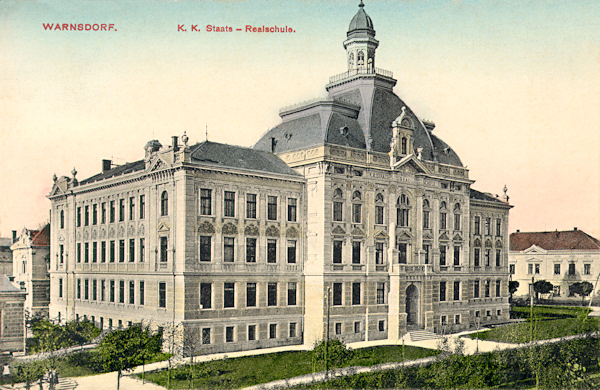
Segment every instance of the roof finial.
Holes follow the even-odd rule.
[[[207,124],[205,124],[205,141],[208,141],[208,135]]]
[[[362,7],[360,8],[364,7],[364,5],[363,0],[360,0],[359,7]]]

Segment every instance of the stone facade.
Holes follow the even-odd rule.
[[[4,275],[0,275],[0,355],[9,353],[10,354],[17,352],[25,353],[25,319],[24,308],[26,293],[9,281],[8,277]]]

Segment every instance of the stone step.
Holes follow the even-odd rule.
[[[409,332],[410,340],[414,342],[417,341],[433,340],[442,339],[443,337],[439,335],[429,331],[421,330],[417,330],[419,331],[411,331]]]

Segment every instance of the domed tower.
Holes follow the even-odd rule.
[[[375,32],[373,23],[371,19],[364,10],[364,4],[361,0],[358,11],[350,22],[347,34],[347,38],[343,43],[347,53],[348,72],[367,73],[373,73],[375,68],[375,51],[379,44],[375,37]]]

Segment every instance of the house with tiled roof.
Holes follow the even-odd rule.
[[[25,298],[27,294],[12,282],[9,279],[6,275],[0,273],[0,363],[2,363],[12,354],[16,352],[25,353],[25,333],[24,306]]]
[[[13,267],[12,272],[14,280],[27,295],[25,303],[26,316],[34,316],[36,315],[47,316],[50,299],[50,280],[49,275],[50,253],[50,224],[46,224],[39,229],[30,229],[24,228],[11,246]]]
[[[512,280],[519,281],[519,287],[514,296],[528,296],[532,281],[543,280],[551,282],[554,286],[552,297],[569,297],[569,286],[576,282],[587,281],[595,285],[600,272],[600,241],[579,229],[575,228],[569,231],[517,232],[510,234],[509,268]]]

